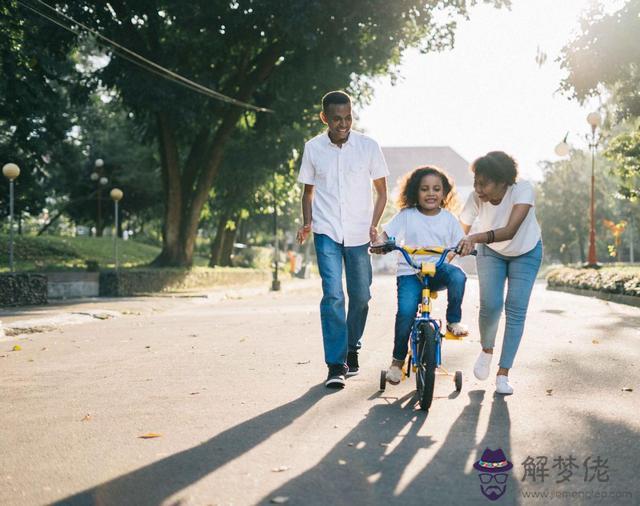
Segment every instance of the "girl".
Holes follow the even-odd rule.
[[[512,366],[523,333],[527,309],[531,293],[542,259],[541,231],[534,210],[535,197],[532,185],[525,181],[517,181],[517,164],[513,158],[501,151],[494,151],[474,161],[471,168],[474,175],[474,191],[469,197],[460,216],[465,235],[477,219],[475,229],[479,232],[465,236],[459,245],[462,256],[479,246],[476,260],[480,294],[479,326],[482,348],[474,368],[476,378],[483,380],[488,379],[499,320],[504,309],[506,320],[503,343],[496,380],[496,391],[500,394],[513,394],[513,389],[508,381],[509,370]],[[505,301],[504,295],[505,281],[508,287]]]
[[[432,166],[424,166],[416,169],[405,178],[401,185],[398,206],[401,210],[383,228],[384,232],[376,244],[380,244],[392,236],[409,245],[422,246],[456,246],[464,235],[457,219],[446,209],[451,207],[455,199],[455,193],[452,182],[444,172]],[[398,384],[402,376],[401,369],[408,351],[408,339],[421,297],[422,285],[413,268],[399,255],[397,274],[397,288],[398,306],[395,323],[395,332],[392,362],[387,372],[387,380],[393,384]],[[461,305],[465,288],[466,276],[460,268],[445,262],[438,270],[432,280],[431,290],[442,290],[446,288],[448,292],[448,302],[446,314],[448,330],[458,336],[467,335],[467,328],[461,322]],[[416,262],[436,261],[438,257],[416,256]]]

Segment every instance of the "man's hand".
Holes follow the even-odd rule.
[[[304,243],[309,235],[311,231],[311,225],[305,225],[301,227],[300,227],[297,233],[297,241],[300,245]]]
[[[373,244],[377,241],[378,237],[377,227],[376,227],[372,225],[369,230],[370,243]]]

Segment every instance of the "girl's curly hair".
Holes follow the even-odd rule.
[[[401,210],[418,206],[419,187],[423,177],[429,175],[439,176],[442,182],[444,198],[442,204],[443,208],[451,210],[457,207],[457,195],[454,181],[442,170],[433,166],[421,166],[406,175],[400,185],[400,193],[396,203]]]

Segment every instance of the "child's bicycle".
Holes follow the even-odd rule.
[[[422,296],[410,335],[410,353],[406,369],[406,378],[410,376],[411,368],[415,372],[417,392],[421,409],[427,411],[432,404],[436,370],[441,364],[441,348],[442,338],[457,339],[462,338],[449,333],[443,333],[441,323],[431,317],[431,300],[437,296],[436,291],[432,294],[429,286],[430,278],[434,276],[437,270],[446,260],[449,253],[456,253],[456,248],[432,247],[416,248],[396,245],[394,238],[390,238],[384,244],[370,247],[373,253],[386,253],[397,250],[403,255],[407,263],[415,269],[423,284]],[[419,265],[414,262],[411,255],[440,254],[438,262],[424,262]],[[456,391],[462,391],[462,371],[458,370],[454,376]],[[382,370],[380,378],[380,390],[384,391],[386,387],[386,370]]]

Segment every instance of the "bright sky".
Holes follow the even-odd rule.
[[[590,130],[585,118],[598,104],[597,100],[582,106],[558,92],[563,73],[556,61],[562,47],[578,32],[580,15],[590,4],[592,0],[513,0],[511,10],[479,5],[470,11],[470,20],[460,22],[456,34],[455,48],[448,52],[423,55],[415,51],[407,53],[401,68],[402,80],[394,87],[387,79],[376,82],[375,97],[371,104],[359,112],[358,126],[378,141],[382,146],[449,145],[469,161],[489,151],[499,149],[510,153],[519,161],[521,173],[525,178],[540,179],[542,174],[536,162],[546,159],[556,159],[553,149],[569,131],[568,143],[578,146],[584,144],[584,134]],[[540,67],[535,61],[538,48],[547,54],[546,63]],[[607,10],[619,5],[620,1],[606,0]]]

